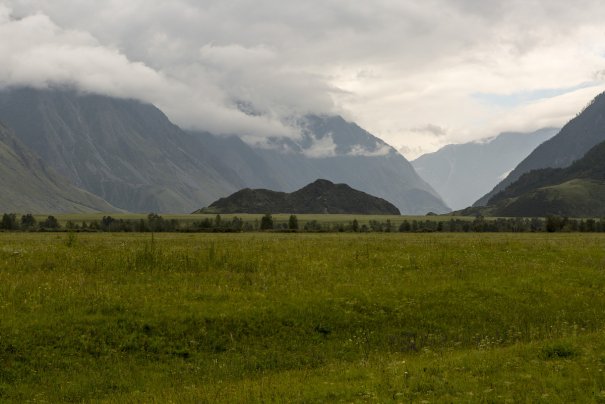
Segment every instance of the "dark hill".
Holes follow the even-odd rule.
[[[243,189],[228,197],[219,199],[208,207],[200,210],[195,213],[278,213],[321,214],[325,213],[336,214],[378,214],[399,215],[400,211],[393,205],[385,200],[354,189],[345,184],[335,184],[327,180],[319,179],[314,182],[292,193],[279,192],[263,189]]]

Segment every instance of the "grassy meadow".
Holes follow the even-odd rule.
[[[0,233],[0,402],[367,402],[605,402],[605,234],[268,234],[260,233],[228,234]]]

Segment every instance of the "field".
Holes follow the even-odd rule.
[[[284,402],[605,402],[605,235],[594,234],[174,234],[0,233],[0,402]]]

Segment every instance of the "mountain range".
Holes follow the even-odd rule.
[[[13,132],[21,148],[63,181],[65,192],[76,189],[90,197],[96,196],[95,203],[81,204],[93,210],[105,211],[120,210],[135,212],[190,212],[243,188],[270,188],[289,193],[319,178],[346,183],[360,190],[391,201],[405,214],[443,213],[449,210],[436,191],[417,175],[410,163],[390,146],[353,123],[347,122],[339,116],[304,116],[297,121],[301,134],[298,139],[276,138],[261,146],[249,145],[236,136],[224,137],[204,132],[186,131],[173,124],[161,111],[152,105],[129,99],[120,99],[63,89],[12,88],[0,91],[0,121]],[[32,202],[28,199],[56,198],[50,187],[48,192],[25,198],[17,206],[19,211],[45,212],[72,211],[72,206]],[[2,187],[13,187],[4,176],[0,181]],[[24,181],[31,173],[19,165]],[[0,205],[4,211],[11,205]],[[26,195],[19,191],[14,195]]]
[[[544,168],[564,168],[581,158],[592,148],[605,140],[605,92],[594,98],[589,105],[561,129],[558,134],[539,146],[527,157],[503,180],[499,183],[488,193],[475,202],[474,206],[486,206],[491,198],[517,180],[524,174],[532,170]]]
[[[380,215],[400,215],[399,210],[393,205],[385,200],[354,189],[345,184],[335,184],[330,181],[320,179],[292,193],[278,192],[265,189],[243,189],[225,198],[221,198],[206,208],[200,210],[199,213],[284,213],[307,214],[357,214]]]
[[[452,209],[461,209],[470,205],[487,193],[502,180],[526,157],[539,145],[556,134],[558,129],[546,128],[530,133],[503,133],[491,139],[463,144],[454,144],[448,145],[433,153],[425,154],[414,160],[412,164],[420,176],[426,180],[443,198]]]
[[[605,141],[592,149],[582,158],[574,162],[571,166],[564,168],[550,168],[534,170],[524,174],[504,190],[492,197],[487,207],[475,207],[470,209],[481,209],[482,214],[492,216],[544,216],[555,215],[573,217],[605,217],[605,160]]]
[[[592,217],[605,216],[605,139],[605,93],[598,96],[580,113],[573,119],[555,136],[541,145],[516,167],[513,172],[491,192],[480,200],[475,206],[464,210],[462,214],[479,214],[487,216],[541,216],[554,215],[580,217]]]

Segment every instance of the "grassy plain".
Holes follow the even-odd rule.
[[[0,233],[0,402],[44,401],[49,402],[97,401],[106,402],[376,402],[605,402],[605,234],[374,234],[71,234]]]

